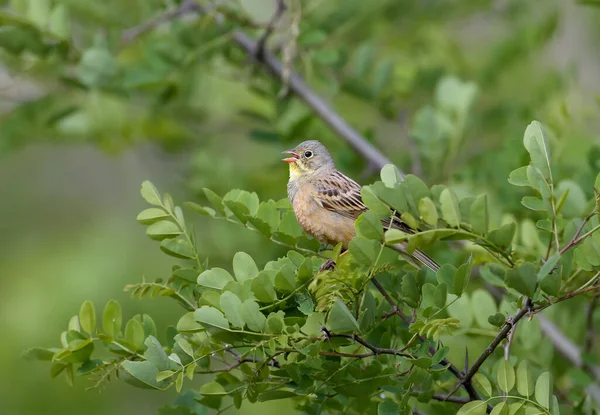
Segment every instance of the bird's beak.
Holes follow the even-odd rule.
[[[299,155],[293,151],[291,150],[287,150],[282,152],[284,154],[291,154],[292,156],[293,157],[289,157],[281,160],[287,163],[292,163],[296,162],[299,158]]]

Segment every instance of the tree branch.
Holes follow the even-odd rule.
[[[368,161],[372,163],[380,169],[387,164],[391,164],[391,161],[371,144],[359,133],[353,128],[336,112],[329,107],[322,98],[317,95],[311,88],[307,86],[297,73],[292,72],[289,77],[288,83],[289,89],[309,106],[315,114],[321,118],[332,130],[342,138],[359,154]],[[278,78],[282,79],[284,72],[284,68],[281,62],[277,58],[266,50],[258,60],[258,62],[262,63],[268,70]],[[251,56],[256,56],[257,52],[257,42],[253,41],[244,33],[238,30],[234,32],[233,37],[234,41]]]
[[[403,357],[414,358],[414,356],[410,354],[404,353],[399,349],[391,348],[382,348],[372,345],[362,338],[356,335],[331,333],[329,330],[324,327],[320,330],[323,332],[326,339],[336,338],[345,338],[356,342],[360,344],[371,351],[371,353],[363,354],[357,354],[333,352],[320,352],[323,353],[327,353],[326,355],[363,358],[366,357],[384,355],[384,354],[401,356]]]
[[[470,383],[472,378],[487,359],[494,351],[501,342],[508,337],[511,332],[520,319],[524,317],[531,309],[531,300],[527,299],[526,303],[517,313],[512,319],[508,319],[499,333],[479,357],[468,372],[460,379],[456,386],[447,396],[449,399],[460,387],[460,386],[468,382]]]
[[[480,398],[473,386],[470,379],[465,382],[462,381],[463,377],[463,373],[454,365],[448,360],[445,358],[440,361],[440,364],[447,367],[448,369],[459,381],[457,389],[462,385],[468,393],[471,400],[479,400]],[[400,311],[399,307],[376,278],[372,278],[371,280],[386,300],[392,307],[392,312],[382,316],[385,318],[395,314],[402,318],[406,323],[410,325],[409,319]],[[436,350],[430,345],[429,350],[432,355],[436,353]],[[421,342],[425,342],[426,338],[422,336],[418,336]]]
[[[391,162],[386,156],[377,149],[363,136],[353,128],[303,81],[295,71],[284,75],[285,69],[281,62],[272,54],[264,49],[264,44],[273,30],[273,24],[269,23],[266,32],[259,41],[255,41],[242,31],[238,30],[233,32],[233,41],[250,56],[263,65],[275,76],[281,80],[286,78],[289,89],[297,96],[338,135],[343,139],[359,154],[371,164],[380,169]],[[176,19],[187,14],[206,12],[207,8],[193,0],[185,0],[181,5],[124,32],[121,43],[126,44],[162,24]],[[272,20],[273,23],[283,14],[283,8],[279,7],[279,1],[277,10]],[[398,170],[403,177],[403,171]]]

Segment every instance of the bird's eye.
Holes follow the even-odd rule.
[[[307,158],[311,158],[313,155],[314,154],[310,151],[306,151],[304,154],[305,157]]]

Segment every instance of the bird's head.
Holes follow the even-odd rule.
[[[301,177],[306,177],[323,170],[330,169],[334,169],[335,165],[331,156],[325,146],[318,141],[314,140],[310,140],[301,143],[293,149],[282,152],[291,156],[282,160],[289,164],[290,174],[290,180],[294,180]]]

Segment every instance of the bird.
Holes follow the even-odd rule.
[[[368,210],[361,198],[361,185],[338,170],[330,153],[322,143],[316,140],[309,140],[301,143],[291,150],[282,152],[291,156],[281,160],[289,164],[289,180],[287,186],[287,194],[298,222],[304,231],[324,244],[336,245],[341,242],[344,249],[348,250],[348,245],[355,235],[355,221],[360,215]],[[407,260],[418,267],[419,263],[436,272],[440,269],[439,265],[425,253],[417,249],[409,254],[406,249],[406,242],[390,245]],[[416,230],[411,228],[397,216],[381,220],[385,229],[394,228],[412,234]]]

